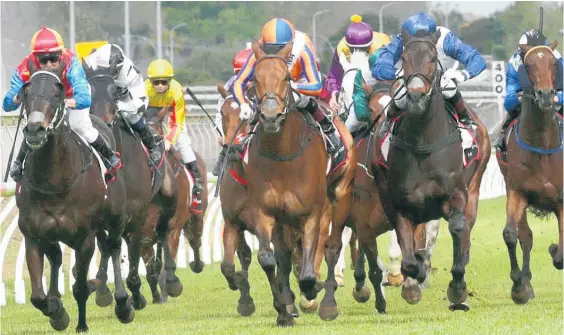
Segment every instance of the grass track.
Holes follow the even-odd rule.
[[[431,287],[423,292],[423,300],[413,307],[402,300],[399,288],[386,288],[387,316],[377,315],[374,306],[374,293],[368,303],[358,304],[352,297],[353,278],[351,269],[346,271],[346,286],[336,292],[341,314],[334,322],[324,322],[316,315],[301,314],[294,329],[279,329],[275,326],[276,314],[272,306],[272,298],[265,276],[254,256],[250,271],[251,290],[257,310],[253,316],[246,318],[240,317],[235,310],[239,294],[229,290],[217,264],[207,266],[202,274],[196,275],[186,268],[177,271],[184,285],[184,294],[164,305],[149,304],[145,310],[137,311],[134,322],[124,326],[114,317],[113,306],[103,309],[96,306],[92,295],[87,304],[87,319],[91,334],[342,334],[547,334],[563,334],[563,272],[555,269],[547,250],[549,245],[558,241],[557,224],[554,216],[548,221],[540,221],[529,215],[529,222],[534,234],[534,245],[531,258],[532,282],[537,297],[524,306],[515,305],[510,298],[511,281],[509,277],[509,261],[501,233],[505,224],[505,198],[481,201],[478,219],[472,235],[471,262],[467,268],[466,278],[469,288],[479,296],[471,299],[472,309],[468,312],[450,312],[447,307],[446,288],[451,277],[449,272],[452,261],[452,244],[447,225],[443,221],[432,265],[438,269],[431,277]],[[16,305],[13,300],[13,282],[6,282],[8,305],[0,310],[0,334],[39,334],[54,333],[45,317],[28,302],[24,305]],[[65,333],[74,333],[77,320],[76,302],[68,291],[62,298],[72,321]],[[379,237],[379,249],[386,264],[388,260],[387,253],[388,236]],[[143,277],[143,289],[146,299],[151,300],[148,285]],[[28,300],[31,292],[27,281],[26,293]],[[297,289],[297,284],[292,276],[292,287]]]

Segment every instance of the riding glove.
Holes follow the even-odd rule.
[[[248,121],[252,118],[253,112],[251,108],[247,103],[243,103],[240,107],[240,114],[239,116],[242,121]]]

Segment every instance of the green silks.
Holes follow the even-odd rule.
[[[370,112],[368,107],[368,103],[366,93],[361,85],[365,82],[364,81],[361,70],[358,70],[355,76],[353,93],[352,97],[354,106],[354,110],[357,120],[364,122],[370,122]]]

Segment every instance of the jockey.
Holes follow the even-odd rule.
[[[274,18],[266,23],[263,27],[261,41],[268,50],[268,53],[274,53],[285,47],[287,43],[293,42],[293,47],[289,59],[288,70],[293,81],[291,85],[300,95],[296,100],[296,106],[299,110],[309,112],[321,126],[330,143],[327,150],[330,155],[338,151],[342,145],[340,138],[332,122],[319,107],[314,98],[318,98],[322,90],[321,77],[317,66],[315,50],[310,39],[305,33],[295,30],[290,22],[282,18]],[[245,99],[243,92],[243,88],[247,82],[253,78],[256,60],[254,53],[252,53],[234,82],[231,90],[234,98],[241,108],[240,119],[246,121],[252,119],[253,111]]]
[[[31,54],[25,57],[17,67],[12,76],[10,88],[3,100],[3,110],[12,111],[17,109],[21,103],[18,94],[23,85],[29,81],[31,76],[28,67],[28,62],[33,62],[37,68],[42,70],[57,69],[61,61],[64,65],[61,81],[65,89],[65,107],[70,110],[69,121],[71,128],[85,139],[103,156],[107,159],[107,169],[116,170],[121,164],[119,157],[108,145],[97,129],[93,127],[89,114],[89,110],[91,103],[91,93],[85,73],[79,61],[72,51],[64,47],[64,43],[59,33],[52,29],[44,27],[35,33],[31,41]],[[10,175],[15,182],[22,180],[23,172],[22,164],[27,153],[27,146],[24,140],[10,171]]]
[[[433,18],[425,13],[418,13],[408,18],[402,25],[401,30],[413,36],[420,30],[433,34],[437,29],[442,33],[436,45],[440,62],[446,64],[448,57],[458,61],[466,66],[464,71],[449,69],[442,75],[440,87],[445,88],[455,88],[442,91],[443,97],[453,104],[460,121],[471,127],[473,122],[468,112],[461,95],[456,85],[480,74],[486,67],[486,62],[476,49],[465,44],[446,28],[437,26]],[[400,59],[403,49],[402,34],[398,34],[389,45],[383,48],[381,54],[372,67],[372,76],[378,80],[395,80],[397,71],[394,66]],[[406,107],[407,101],[406,87],[401,79],[393,100],[396,107],[402,109]]]
[[[324,101],[329,101],[330,106],[333,111],[338,111],[339,105],[336,94],[339,93],[344,75],[343,67],[339,59],[343,55],[348,59],[353,51],[363,51],[370,55],[391,42],[390,37],[386,34],[374,32],[372,28],[368,23],[362,22],[362,17],[358,15],[354,15],[350,17],[352,22],[347,29],[345,35],[338,44],[334,54],[331,66],[329,70],[321,96]]]
[[[521,91],[518,72],[520,67],[523,63],[524,51],[519,47],[510,59],[506,72],[506,94],[504,102],[504,106],[507,112],[507,117],[501,128],[500,136],[496,140],[495,147],[503,153],[506,149],[504,140],[506,131],[510,124],[514,120],[519,116],[521,104],[516,92]],[[548,45],[548,41],[543,34],[536,30],[529,30],[522,35],[518,44],[531,46]],[[563,94],[561,88],[554,98],[554,103],[558,105],[563,105]],[[562,66],[564,62],[559,52],[555,49],[553,53]],[[562,80],[562,78],[557,78],[557,80]]]
[[[184,90],[180,83],[173,78],[174,75],[172,66],[167,60],[161,59],[157,59],[150,63],[148,70],[148,79],[144,81],[148,99],[148,108],[156,108],[161,109],[164,107],[170,108],[172,112],[169,118],[169,132],[164,139],[165,141],[165,150],[169,150],[170,146],[180,152],[182,158],[182,162],[190,172],[194,178],[193,192],[196,196],[196,203],[201,204],[200,195],[202,191],[202,179],[197,166],[196,157],[191,145],[185,126],[185,117],[186,111],[184,97]]]
[[[116,64],[115,68],[115,72],[110,74],[114,77],[116,86],[122,90],[121,98],[117,103],[117,107],[125,121],[140,135],[141,139],[149,151],[151,160],[156,164],[161,160],[161,155],[159,151],[158,144],[153,135],[146,123],[143,115],[148,105],[148,102],[142,75],[129,58],[125,55],[120,47],[114,44],[106,44],[97,49],[83,60],[95,71],[98,67],[107,68],[112,68],[110,64]]]
[[[225,83],[224,88],[229,91],[234,81],[245,64],[247,60],[252,52],[252,49],[243,49],[237,53],[232,62],[233,66],[233,71],[234,75]],[[215,121],[216,124],[222,133],[222,140],[225,141],[225,140],[222,128],[222,118],[221,109],[225,100],[221,95],[218,100],[217,111]],[[226,146],[222,146],[222,149],[220,153],[217,161],[212,172],[213,176],[218,176],[220,172],[223,161],[226,154],[227,148]]]

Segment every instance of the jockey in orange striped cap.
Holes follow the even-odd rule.
[[[331,121],[319,107],[313,98],[318,98],[322,89],[321,76],[317,66],[315,49],[310,39],[305,33],[294,30],[293,26],[288,20],[281,18],[274,18],[266,23],[263,28],[261,40],[264,51],[268,54],[275,54],[288,43],[293,42],[293,47],[287,62],[290,75],[293,81],[291,86],[301,95],[296,99],[296,106],[300,110],[309,112],[322,127],[329,140],[328,153],[336,152],[341,141]],[[235,100],[239,104],[241,109],[240,118],[246,122],[252,118],[253,111],[244,98],[243,90],[246,83],[253,78],[257,58],[252,52],[238,76],[233,83],[231,90]]]

